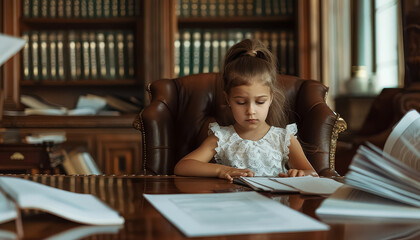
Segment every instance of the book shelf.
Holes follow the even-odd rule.
[[[46,75],[42,75],[43,58],[38,59],[38,76],[34,78],[33,67],[28,67],[33,59],[30,47],[26,60],[24,50],[0,68],[0,79],[3,83],[4,110],[11,111],[24,110],[20,100],[21,95],[37,95],[49,102],[72,109],[81,95],[92,94],[101,96],[112,95],[124,97],[137,97],[147,104],[147,96],[144,90],[146,85],[154,80],[202,72],[217,72],[223,53],[221,47],[217,51],[217,59],[214,53],[208,52],[204,56],[205,35],[219,35],[209,41],[228,47],[234,43],[229,37],[240,31],[242,37],[235,36],[235,41],[245,37],[258,35],[266,42],[277,43],[277,57],[286,59],[280,67],[280,72],[302,76],[308,71],[300,66],[309,66],[308,47],[307,18],[305,13],[309,5],[307,0],[251,0],[98,0],[0,0],[0,10],[3,16],[0,20],[0,32],[16,36],[27,36],[30,44],[32,35],[38,36],[39,45],[42,38],[48,38],[63,34],[63,43],[69,46],[74,42],[81,41],[84,33],[93,33],[98,43],[98,35],[112,33],[115,39],[118,33],[133,34],[133,51],[125,52],[133,56],[133,74],[126,71],[121,75],[101,74],[100,58],[96,57],[96,75],[92,74],[91,66],[88,74],[78,73],[84,69],[82,57],[80,68],[71,63],[70,47],[64,51],[64,72],[60,78],[47,67]],[[98,165],[106,174],[123,173],[142,173],[141,136],[131,125],[136,113],[122,113],[118,116],[3,116],[1,126],[8,130],[18,130],[22,136],[36,132],[61,130],[67,132],[67,143],[72,146],[79,144],[85,145],[93,157],[98,160]],[[195,32],[200,33],[200,50],[182,51],[188,58],[188,70],[181,71],[180,63],[187,65],[180,59],[183,43],[183,33],[190,34],[190,41]],[[75,9],[74,3],[81,9],[82,4],[89,9],[89,4],[101,2],[102,12],[95,8],[92,14],[81,14],[67,13],[66,6],[71,5],[70,9]],[[241,15],[238,6],[233,4],[262,4],[261,12]],[[104,3],[125,3],[125,11],[120,7],[113,16],[104,16]],[[207,8],[201,7],[197,13],[191,10],[181,16],[181,3],[185,3],[193,7],[203,3]],[[289,13],[278,13],[275,7],[277,3],[292,7]],[[54,13],[42,10],[43,4],[56,3]],[[210,9],[212,3],[217,3],[215,15],[201,14],[206,9]],[[234,15],[226,10],[224,15],[220,14],[221,2],[226,9],[234,8]],[[278,52],[282,44],[287,46],[288,51]],[[57,6],[63,6],[63,13],[58,14]],[[109,70],[109,59],[105,57],[106,70]],[[73,51],[74,55],[82,55],[83,51]],[[72,66],[76,66],[76,73],[72,74]],[[134,1],[134,8],[126,7]],[[284,42],[273,40],[273,35]],[[130,15],[127,10],[135,10]],[[270,3],[272,8],[264,7]],[[38,10],[34,10],[34,6],[38,6]],[[105,43],[105,48],[111,45]],[[193,53],[199,53],[198,58]],[[30,8],[25,7],[28,2]]]
[[[298,60],[298,36],[297,31],[298,27],[297,8],[298,1],[280,0],[178,0],[175,7],[177,16],[178,31],[175,35],[175,75],[180,76],[191,74],[207,72],[219,72],[220,65],[227,50],[235,43],[245,38],[255,38],[260,40],[271,50],[278,60],[278,69],[281,74],[299,75]]]
[[[79,97],[91,94],[104,97],[114,96],[129,102],[129,98],[144,101],[144,59],[142,54],[144,42],[143,29],[144,1],[129,0],[0,0],[0,9],[3,15],[3,19],[1,31],[7,34],[24,37],[28,42],[19,55],[2,67],[2,73],[0,77],[3,82],[4,112],[1,124],[7,131],[18,131],[21,140],[26,135],[42,132],[65,131],[68,139],[63,145],[71,147],[84,146],[91,154],[105,174],[122,174],[141,173],[141,135],[131,127],[137,111],[128,112],[108,107],[112,111],[120,111],[118,116],[103,116],[99,115],[83,116],[11,116],[6,112],[19,112],[26,108],[20,101],[22,95],[37,96],[48,102],[70,109],[76,108]],[[145,105],[136,101],[136,106],[140,109]]]

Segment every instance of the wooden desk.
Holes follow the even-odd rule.
[[[246,191],[251,189],[235,184],[231,184],[224,180],[211,178],[196,178],[165,176],[126,176],[122,177],[102,176],[23,175],[17,175],[24,178],[74,192],[94,194],[120,212],[125,218],[126,222],[117,234],[101,234],[91,235],[86,239],[156,239],[160,240],[169,239],[186,239],[186,237],[143,198],[142,193],[154,194],[173,193],[212,193]],[[329,231],[289,233],[256,234],[248,235],[236,235],[206,238],[205,239],[319,239],[381,239],[392,231],[399,233],[407,229],[420,228],[420,224],[388,223],[371,222],[370,223],[344,224],[330,224],[331,228]],[[25,239],[44,239],[71,229],[86,226],[65,220],[46,213],[37,213],[25,210],[23,220]],[[264,193],[264,195],[315,218],[315,210],[323,200],[321,196],[304,196],[297,194],[274,194]],[[0,230],[15,231],[15,222],[0,223]]]

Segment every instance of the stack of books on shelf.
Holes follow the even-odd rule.
[[[143,106],[143,99],[138,97],[133,96],[126,98],[112,95],[100,96],[92,94],[88,94],[79,96],[77,104],[75,108],[71,109],[51,103],[35,95],[21,95],[21,103],[27,107],[22,111],[4,111],[3,114],[9,116],[45,115],[60,116],[66,115],[71,116],[97,115],[102,116],[118,116],[122,113],[139,113]]]
[[[23,50],[23,76],[24,80],[40,81],[53,81],[78,80],[107,79],[111,80],[118,79],[134,79],[135,72],[134,41],[134,33],[130,31],[90,31],[79,30],[75,31],[27,31],[23,33],[23,37],[27,42]]]
[[[199,73],[214,72],[219,72],[220,66],[227,51],[231,46],[245,38],[257,39],[263,42],[277,58],[278,62],[278,71],[283,74],[296,75],[295,60],[295,37],[293,32],[289,30],[268,30],[264,31],[249,29],[231,29],[227,30],[207,29],[182,29],[176,34],[175,47],[175,75],[182,76]]]
[[[141,6],[141,2],[136,0],[23,0],[23,16],[26,18],[30,17],[35,18],[100,18],[123,17],[131,17],[140,15]]]
[[[176,8],[176,13],[180,18],[187,17],[228,17],[251,16],[256,17],[275,16],[292,15],[294,12],[294,0],[178,0]]]

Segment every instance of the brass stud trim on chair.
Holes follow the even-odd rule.
[[[146,169],[146,137],[145,133],[144,124],[142,119],[143,109],[139,114],[139,119],[138,117],[139,122],[138,123],[140,126],[140,130],[142,134],[143,152],[143,174],[145,175],[147,174]]]
[[[347,129],[347,124],[343,118],[342,119],[338,113],[335,121],[331,137],[330,144],[329,163],[329,169],[335,171],[335,161],[336,149],[337,145],[338,135],[343,132]]]

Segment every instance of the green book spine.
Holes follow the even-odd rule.
[[[58,70],[57,65],[58,61],[57,54],[57,33],[55,32],[50,32],[48,36],[49,48],[49,60],[50,76],[51,80],[57,80],[58,78]]]
[[[88,0],[80,0],[80,17],[83,18],[87,18],[88,16]]]
[[[245,15],[248,16],[253,16],[254,14],[254,7],[253,0],[244,0],[246,1],[245,4]]]
[[[198,29],[196,29],[192,31],[193,42],[192,53],[192,64],[190,68],[191,70],[192,68],[192,74],[200,73],[200,68],[202,71],[202,66],[201,47],[201,42],[202,44],[201,35],[201,31]]]
[[[65,33],[60,31],[60,32],[57,33],[57,46],[58,72],[58,80],[63,81],[65,80],[66,74],[66,64],[64,56],[65,56]]]
[[[50,18],[56,18],[57,16],[57,0],[50,0],[49,3],[48,9],[49,7],[48,13]]]
[[[70,79],[74,80],[77,79],[77,71],[76,60],[77,62],[76,53],[76,35],[75,31],[70,31],[68,34],[69,52],[69,62],[70,64],[69,69],[70,75]]]
[[[255,7],[254,5],[254,16],[262,16],[263,14],[263,0],[255,0],[254,3]]]
[[[93,0],[88,0],[87,5],[87,17],[89,18],[93,18],[97,17],[95,15],[95,1]]]
[[[184,33],[181,29],[178,33],[179,43],[179,72],[178,76],[184,76]]]
[[[117,45],[116,43],[117,53],[117,71],[118,77],[119,79],[123,79],[126,77],[125,72],[125,67],[124,42],[124,33],[122,32],[117,32],[116,37]]]
[[[74,18],[80,18],[81,16],[81,11],[80,9],[81,5],[80,0],[73,0],[72,3],[73,1],[72,9],[72,13]]]
[[[96,0],[95,3],[95,17],[98,18],[103,18],[104,16],[103,9],[104,11],[103,0]]]
[[[174,73],[177,78],[180,74],[180,61],[181,63],[180,55],[181,57],[180,50],[180,41],[179,32],[176,32],[174,38],[175,38],[174,43]]]
[[[64,5],[65,4],[64,8],[65,10],[64,9],[65,18],[72,18],[73,16],[73,8],[72,10],[73,1],[71,0],[65,0],[65,1]]]
[[[126,49],[126,60],[127,58],[126,65],[126,73],[127,77],[132,79],[133,78],[135,77],[135,50],[134,37],[134,33],[132,32],[127,32],[126,35],[126,45],[125,43]]]
[[[105,79],[107,78],[107,74],[106,55],[106,49],[105,36],[104,32],[98,32],[96,37],[97,41],[98,55],[98,60],[97,58],[99,69],[99,78],[101,79]]]
[[[288,0],[278,0],[279,2],[280,13],[281,15],[285,15],[287,14],[287,10],[286,1]]]
[[[111,0],[111,17],[118,17],[118,0]]]
[[[134,1],[136,0],[127,0],[127,14],[130,18],[131,17],[135,16],[135,11],[134,13],[135,8],[135,4]],[[178,9],[179,12],[179,0],[176,1],[178,1],[176,5],[176,6]]]
[[[227,2],[226,1],[228,0],[218,0],[218,5],[217,3],[218,8],[217,10],[218,16],[223,17],[225,17],[227,15],[226,12],[226,6]]]
[[[98,77],[98,71],[97,52],[96,37],[96,33],[94,32],[90,32],[89,35],[89,47],[90,55],[89,53],[90,59],[90,70],[91,78],[93,79],[97,79]]]
[[[75,52],[76,56],[76,78],[80,80],[81,78],[82,80],[83,59],[82,58],[82,44],[81,39],[80,32],[76,32],[75,46],[76,50]]]
[[[64,18],[65,16],[65,1],[63,0],[57,0],[57,17],[60,18]]]
[[[246,7],[245,4],[245,0],[237,0],[236,3],[236,15],[239,16],[243,16],[245,15],[245,11]]]
[[[48,0],[41,0],[40,13],[40,17],[45,18],[49,17],[48,16],[49,7],[48,4],[49,6],[48,2],[49,4]]]
[[[82,46],[81,44],[82,51],[83,67],[82,78],[85,79],[89,79],[91,78],[91,74],[90,72],[91,68],[90,63],[91,65],[90,58],[90,49],[89,36],[87,32],[82,32],[81,35],[81,40]]]
[[[294,33],[291,31],[289,31],[287,35],[288,35],[288,45],[287,47],[288,51],[287,55],[288,59],[287,58],[288,68],[288,74],[293,75],[297,74],[296,73],[295,64],[295,44]]]
[[[236,16],[236,4],[235,0],[227,0],[226,4],[227,4],[226,8],[227,16],[231,17]]]
[[[190,74],[190,70],[191,54],[191,35],[189,30],[187,29],[185,29],[183,35],[183,73],[184,75],[188,75]]]
[[[217,0],[207,0],[209,1],[208,6],[208,15],[211,17],[215,17],[217,14]]]
[[[106,57],[108,61],[107,62],[107,75],[109,79],[115,79],[116,77],[116,65],[115,58],[116,60],[115,41],[115,37],[113,32],[107,32],[106,35]]]
[[[280,14],[280,9],[279,0],[273,0],[271,1],[272,11],[272,15],[277,16],[281,15]]]
[[[22,52],[23,56],[23,78],[24,80],[28,80],[31,78],[30,73],[30,67],[31,69],[30,62],[30,46],[31,46],[29,34],[28,32],[23,32],[22,36],[26,41]]]
[[[212,52],[211,50],[212,58],[212,66],[211,71],[214,72],[219,72],[220,60],[219,50],[220,46],[219,33],[218,31],[213,31],[212,36]]]
[[[48,39],[47,32],[43,31],[44,32],[40,32],[39,36],[40,42],[40,46],[39,44],[40,50],[40,63],[41,71],[40,69],[41,76],[41,80],[49,80],[48,67]]]
[[[32,17],[36,18],[40,17],[40,0],[33,0],[32,3]]]
[[[280,69],[280,73],[283,74],[287,74],[287,53],[287,35],[285,31],[281,31],[280,34],[280,55],[279,61]]]
[[[211,52],[211,32],[207,30],[203,32],[203,51],[202,55],[203,61],[201,72],[208,73],[206,72],[210,72],[210,68]]]
[[[38,34],[40,34],[36,31],[33,31],[31,34],[31,39],[32,49],[31,53],[32,57],[32,74],[31,74],[34,81],[38,81],[40,80],[40,76],[39,67],[40,67],[39,60],[39,38]]]
[[[24,18],[30,18],[31,16],[31,11],[32,7],[31,5],[32,1],[30,0],[24,0],[23,3],[23,8],[22,13]]]
[[[102,11],[104,19],[105,18],[109,18],[111,15],[111,0],[103,0],[103,11]]]
[[[278,33],[274,31],[272,31],[270,37],[270,50],[275,58],[278,60],[279,59],[278,48]],[[277,70],[279,73],[279,66],[277,66],[278,70]]]

